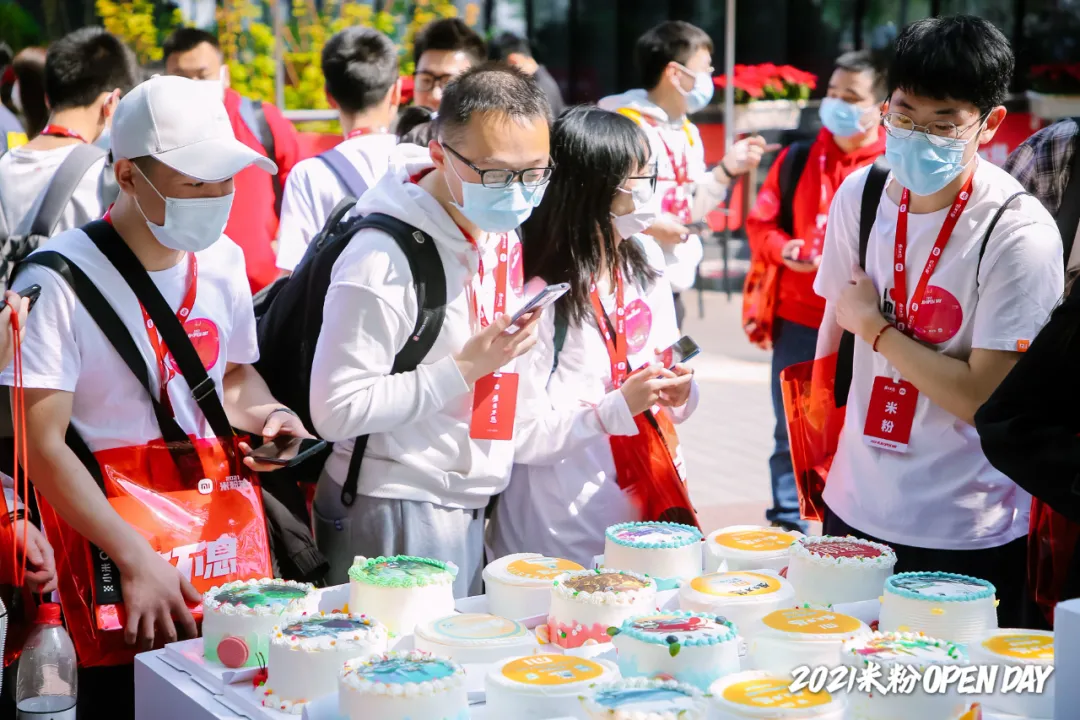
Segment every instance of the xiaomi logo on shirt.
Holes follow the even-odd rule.
[[[1026,352],[1030,346],[1030,340],[1016,340],[1016,351],[1022,353]]]

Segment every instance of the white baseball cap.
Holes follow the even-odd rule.
[[[113,117],[111,129],[111,148],[114,160],[151,156],[180,173],[204,182],[218,182],[232,177],[247,167],[253,165],[271,174],[276,174],[277,166],[273,161],[236,139],[221,96],[209,84],[177,76],[156,76],[136,86],[120,100]]]

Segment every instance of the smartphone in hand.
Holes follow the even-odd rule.
[[[677,364],[682,364],[701,353],[701,348],[688,336],[684,336],[677,341],[662,352],[658,359],[666,369],[670,370]]]
[[[253,450],[248,456],[258,462],[287,467],[291,467],[316,454],[327,447],[327,443],[321,440],[284,435],[276,437]]]
[[[559,283],[561,284],[549,285],[545,287],[516,312],[512,319],[511,324],[507,329],[507,333],[516,330],[517,324],[528,314],[533,311],[542,309],[553,303],[571,289],[569,283]]]
[[[34,284],[22,290],[17,292],[21,297],[29,299],[29,310],[32,310],[38,299],[42,291],[42,287],[38,284]]]

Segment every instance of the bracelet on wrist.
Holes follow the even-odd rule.
[[[289,414],[298,419],[300,419],[296,412],[289,408],[285,406],[281,406],[269,412],[264,420],[264,426],[269,419],[272,415],[277,413],[282,412]]]
[[[878,353],[878,345],[881,338],[889,329],[893,328],[893,325],[890,323],[886,323],[878,332],[875,337],[872,343],[872,348],[873,352]]]

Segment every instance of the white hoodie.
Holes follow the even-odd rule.
[[[695,185],[716,184],[706,167],[703,142],[698,127],[682,118],[671,120],[663,109],[648,99],[646,91],[641,88],[601,99],[598,104],[600,108],[614,112],[623,109],[634,110],[654,122],[639,123],[649,140],[653,159],[657,164],[659,180],[656,191],[663,200],[672,190],[680,197],[690,200],[696,188],[692,186],[677,187],[675,170],[669,150],[680,164],[685,157],[689,182]],[[703,256],[701,240],[695,235],[677,247],[663,247],[667,268],[667,279],[675,292],[681,292],[692,288],[696,277],[696,269]],[[698,218],[678,217],[679,221],[685,223]]]

